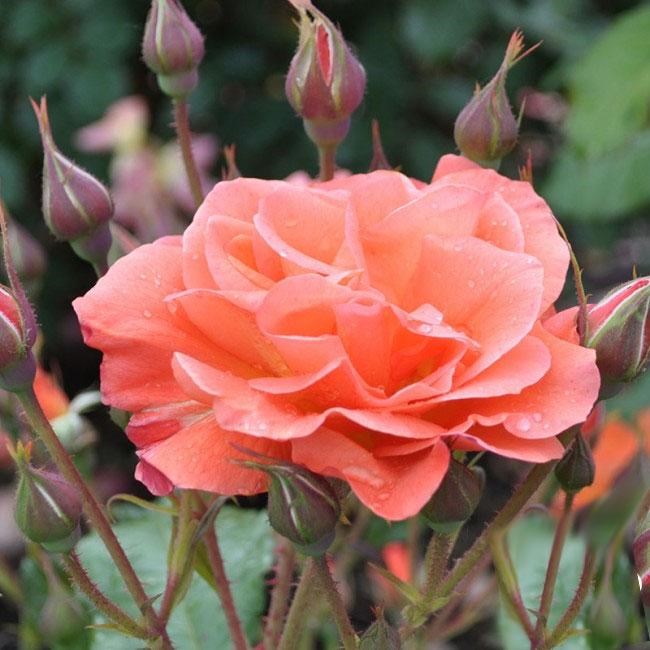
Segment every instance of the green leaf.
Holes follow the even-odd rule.
[[[585,157],[572,148],[565,148],[559,155],[541,192],[559,214],[581,220],[607,221],[623,217],[650,202],[650,183],[647,178],[650,167],[650,130],[646,130],[634,136],[630,141],[600,155]]]
[[[650,5],[644,4],[626,13],[613,24],[574,67],[570,77],[569,89],[572,100],[572,109],[567,122],[567,133],[572,146],[588,155],[601,155],[625,143],[647,124],[648,116],[647,107],[650,100],[650,67],[647,63],[650,58]]]
[[[527,609],[534,612],[538,609],[555,528],[555,522],[545,515],[530,515],[518,521],[509,532],[507,537],[511,558],[518,577],[523,601]],[[585,544],[580,538],[569,535],[564,547],[553,601],[549,617],[549,623],[551,628],[555,625],[568,606],[578,584],[585,552]],[[510,613],[504,602],[498,611],[497,628],[504,650],[518,650],[529,647],[530,643],[518,622]],[[578,633],[569,637],[557,648],[563,650],[588,650],[589,646],[585,635]],[[584,613],[580,613],[573,625],[577,632],[585,629],[584,620]]]
[[[272,538],[265,513],[225,506],[219,514],[216,526],[226,569],[231,585],[238,612],[250,640],[255,641],[259,636],[261,619],[265,603],[264,575],[272,565]],[[160,513],[124,508],[114,529],[151,597],[164,592],[167,561],[167,547],[170,536],[171,518]],[[226,649],[231,647],[225,619],[217,595],[203,579],[194,579],[184,599],[173,612],[168,628],[174,646],[186,650],[201,650],[214,647]],[[93,534],[81,540],[78,551],[92,578],[111,599],[135,616],[137,612],[99,538]],[[93,647],[98,650],[135,650],[142,647],[142,641],[126,638],[113,632],[99,629],[95,631]],[[98,614],[94,617],[96,625],[106,623],[105,619]]]

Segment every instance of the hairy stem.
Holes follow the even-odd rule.
[[[248,650],[248,644],[240,621],[236,609],[232,593],[225,569],[219,546],[215,528],[211,525],[205,536],[205,544],[211,569],[213,574],[233,644],[236,650]]]
[[[192,149],[191,134],[189,123],[187,100],[181,99],[176,99],[173,101],[174,109],[174,124],[178,139],[184,165],[193,199],[197,208],[202,202],[204,197],[198,170]]]
[[[295,551],[293,545],[284,538],[280,538],[276,551],[277,559],[275,571],[275,581],[271,595],[271,599],[264,635],[263,644],[264,650],[275,650],[279,642],[285,617],[289,606],[289,600],[295,565]]]
[[[429,542],[424,561],[424,565],[426,572],[426,579],[423,592],[426,600],[428,600],[435,594],[436,590],[445,576],[448,567],[449,559],[457,537],[457,533],[442,533],[434,532]]]
[[[292,601],[282,635],[277,650],[293,650],[298,648],[305,626],[305,622],[310,606],[318,601],[318,587],[315,587],[316,568],[314,558],[308,558],[304,565],[300,580]]]
[[[566,493],[563,510],[555,532],[543,587],[534,635],[534,641],[532,648],[542,648],[546,634],[547,624],[558,574],[562,551],[573,519],[572,512],[572,506],[574,497],[574,493]]]
[[[62,562],[71,580],[78,588],[108,620],[118,625],[125,632],[134,637],[141,639],[148,639],[150,635],[145,628],[104,595],[89,577],[78,556],[74,550],[67,555],[62,555]]]
[[[127,588],[146,620],[151,636],[160,635],[165,648],[172,648],[164,629],[159,622],[149,597],[114,532],[104,509],[82,477],[45,416],[36,398],[32,388],[17,394],[32,429],[41,440],[61,474],[79,491],[83,506],[83,510],[90,524],[101,538]]]

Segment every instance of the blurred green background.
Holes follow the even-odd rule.
[[[517,111],[525,94],[529,94],[519,145],[501,169],[512,176],[532,151],[536,186],[568,229],[586,273],[587,289],[596,294],[612,284],[629,278],[635,263],[640,274],[650,273],[650,3],[630,0],[322,0],[318,5],[340,25],[368,71],[368,91],[338,158],[341,166],[364,172],[371,157],[370,120],[379,119],[389,162],[413,176],[428,180],[439,156],[455,149],[451,136],[454,119],[472,92],[475,82],[485,83],[496,70],[512,30],[522,28],[529,44],[543,39],[542,46],[513,69],[508,82],[510,96]],[[0,191],[15,218],[25,224],[48,249],[49,269],[37,304],[47,340],[47,355],[59,360],[67,382],[73,391],[94,381],[96,366],[79,364],[81,352],[69,303],[93,283],[92,272],[46,232],[40,217],[40,144],[35,120],[27,98],[47,94],[55,138],[62,150],[105,180],[110,156],[85,154],[74,149],[74,132],[101,117],[108,106],[123,95],[145,95],[153,116],[152,130],[165,141],[172,138],[170,106],[140,61],[139,44],[149,3],[143,0],[1,0],[0,5]],[[316,173],[315,153],[283,96],[283,77],[297,41],[292,8],[285,0],[185,0],[185,6],[206,36],[207,51],[198,88],[190,99],[193,130],[215,134],[221,144],[236,143],[239,167],[245,175],[280,178],[299,168]]]

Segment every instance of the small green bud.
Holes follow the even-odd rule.
[[[590,446],[579,431],[574,439],[565,451],[564,455],[555,468],[555,475],[563,490],[568,493],[575,493],[592,484],[594,480],[595,472],[595,466],[592,452]]]
[[[483,470],[478,467],[469,468],[453,458],[442,482],[427,504],[423,507],[420,513],[433,530],[440,533],[447,534],[454,532],[466,522],[474,512],[480,500],[484,488],[485,478]]]
[[[17,465],[19,477],[15,506],[15,519],[18,526],[27,538],[53,552],[66,552],[75,545],[79,537],[79,526],[81,515],[81,500],[75,488],[56,472],[33,467],[30,463],[30,448],[23,447],[20,443],[14,455]]]
[[[376,610],[376,619],[361,636],[358,646],[359,650],[401,650],[401,643],[399,633],[386,621],[382,609]]]
[[[587,619],[587,626],[595,647],[612,650],[616,650],[621,647],[621,642],[626,638],[628,630],[628,622],[618,600],[612,590],[611,577],[602,583],[589,611]]]
[[[57,583],[52,583],[49,588],[49,592],[39,618],[38,627],[40,632],[49,645],[54,642],[61,644],[68,643],[76,639],[86,626],[91,624],[88,614],[81,603],[74,599],[73,595],[66,590],[63,586]]]

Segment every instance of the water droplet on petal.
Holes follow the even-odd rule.
[[[145,273],[142,273],[139,275],[140,279],[145,280],[146,280],[147,276]]]
[[[468,283],[468,287],[471,288],[475,288],[476,284],[477,283],[473,280],[469,280]]]
[[[143,316],[146,318],[151,318],[153,314],[152,313],[150,310],[145,309],[143,312]]]
[[[433,330],[433,326],[427,323],[423,323],[418,326],[418,329],[421,333],[426,334],[430,334]]]
[[[529,431],[531,427],[531,423],[527,417],[523,417],[518,420],[516,424],[516,428],[520,431],[525,433],[525,432]]]
[[[453,250],[458,252],[463,250],[463,245],[459,243],[454,245],[453,246]]]
[[[532,416],[533,420],[538,423],[542,422],[543,418],[543,416],[541,413],[537,412],[534,412]]]
[[[543,424],[543,429],[545,430],[549,430],[550,428],[550,424],[547,422]]]

